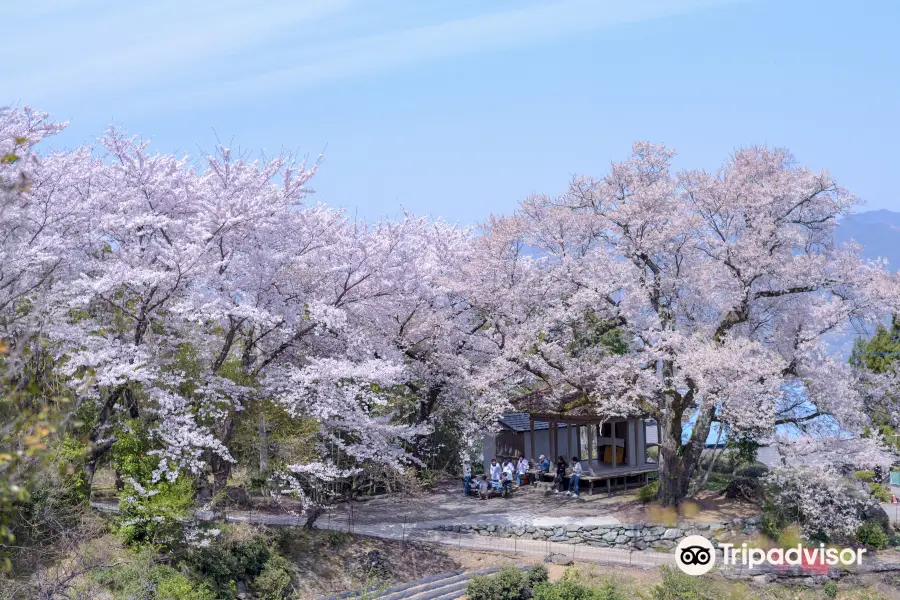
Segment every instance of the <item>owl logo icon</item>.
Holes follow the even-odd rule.
[[[702,575],[710,571],[714,566],[716,557],[715,550],[711,542],[703,536],[693,535],[683,538],[675,549],[676,565],[681,571],[689,575],[696,576]]]

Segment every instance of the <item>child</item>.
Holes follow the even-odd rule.
[[[478,482],[478,495],[480,499],[487,499],[488,495],[489,488],[489,484],[487,478],[483,475],[479,475]]]
[[[463,464],[464,490],[464,495],[467,496],[471,494],[471,488],[472,474],[470,461],[466,459]]]
[[[580,477],[582,473],[582,468],[578,456],[572,456],[572,474],[570,478],[569,486],[567,494],[574,498],[578,498],[578,490]]]
[[[554,480],[554,493],[559,493],[562,489],[564,484],[564,480],[568,466],[563,456],[558,456],[556,467],[556,474]]]

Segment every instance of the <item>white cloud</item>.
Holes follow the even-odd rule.
[[[29,56],[38,64],[20,63],[21,71],[9,79],[0,75],[0,89],[11,90],[32,103],[45,98],[114,94],[145,108],[162,109],[216,104],[353,77],[457,55],[483,52],[531,44],[628,23],[650,20],[742,0],[547,0],[498,12],[485,12],[467,18],[424,24],[422,5],[416,16],[420,22],[401,29],[375,31],[364,37],[342,34],[340,25],[351,18],[365,21],[367,11],[376,10],[382,23],[409,22],[409,0],[394,5],[398,19],[385,19],[391,3],[362,3],[351,0],[277,0],[256,4],[235,0],[221,0],[212,8],[199,0],[157,0],[151,3],[133,3],[126,9],[90,11],[62,24],[50,22],[37,39],[47,39],[46,49]],[[38,5],[71,13],[71,0],[52,0]]]

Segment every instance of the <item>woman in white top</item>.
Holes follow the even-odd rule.
[[[516,479],[517,485],[521,486],[523,477],[527,473],[529,466],[529,461],[523,456],[518,460],[517,471],[517,475]]]
[[[572,456],[572,474],[570,478],[568,492],[567,490],[567,495],[571,495],[574,499],[578,497],[578,489],[580,477],[583,471],[578,456]]]
[[[515,468],[511,460],[507,460],[502,469],[504,473],[506,473],[509,482],[512,482],[515,471]]]
[[[499,481],[502,469],[495,458],[491,460],[489,473],[491,481]]]

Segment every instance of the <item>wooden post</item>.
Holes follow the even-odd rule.
[[[534,418],[533,414],[529,414],[530,428],[530,442],[531,460],[536,462],[537,458],[535,454],[535,431]]]
[[[594,427],[593,423],[589,421],[588,428],[587,436],[588,452],[589,461],[593,461],[594,449],[594,441],[593,431]],[[589,462],[589,468],[592,468],[592,462]]]
[[[551,464],[555,465],[556,459],[556,445],[555,424],[552,418],[548,420],[548,442],[550,450],[550,456]]]
[[[612,449],[611,453],[612,457],[612,467],[614,471],[617,466],[617,455],[616,432],[616,422],[614,421],[610,423],[610,427],[612,444]]]
[[[572,437],[571,432],[572,428],[572,424],[570,421],[567,425],[567,458],[569,459],[573,456],[572,447]]]

